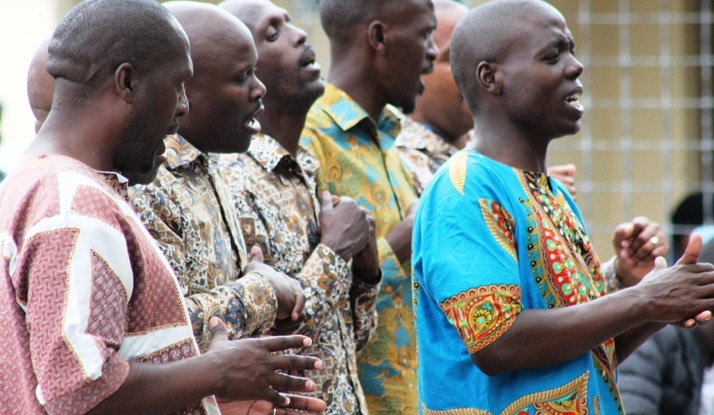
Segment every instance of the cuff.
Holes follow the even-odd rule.
[[[273,327],[277,314],[277,299],[274,291],[268,279],[260,273],[253,271],[240,278],[235,282],[243,287],[241,299],[245,308],[246,327],[242,337],[251,337],[267,333]]]

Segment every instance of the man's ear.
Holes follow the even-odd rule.
[[[482,61],[477,65],[476,74],[477,80],[480,86],[485,90],[490,93],[497,95],[501,93],[503,86],[502,73],[498,64],[493,62]]]
[[[384,54],[386,51],[385,31],[385,27],[384,23],[378,20],[374,20],[368,27],[368,37],[370,45],[378,54]]]
[[[136,69],[129,63],[123,63],[115,70],[114,80],[116,92],[128,105],[133,103],[136,78]]]

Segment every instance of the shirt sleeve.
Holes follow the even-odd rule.
[[[118,390],[129,374],[129,363],[117,353],[124,338],[127,305],[133,289],[133,276],[125,238],[120,231],[98,220],[92,220],[91,228],[84,223],[88,219],[68,214],[62,225],[31,230],[28,234],[18,260],[17,269],[21,278],[28,281],[29,294],[24,305],[27,327],[30,334],[30,355],[38,383],[36,394],[38,400],[49,414],[74,414],[87,412]]]
[[[315,339],[325,321],[331,318],[334,313],[338,312],[349,291],[352,281],[352,274],[348,263],[327,246],[319,244],[312,253],[296,277],[303,289],[306,299],[305,309],[306,313],[306,318],[299,331],[299,333]]]
[[[522,309],[520,279],[514,234],[516,225],[512,216],[497,199],[493,192],[483,191],[475,180],[463,182],[464,172],[436,177],[438,181],[421,203],[415,223],[414,240],[414,265],[416,282],[438,307],[453,328],[457,331],[469,353],[475,353],[490,345],[509,329]],[[453,170],[459,166],[449,166]]]
[[[376,308],[376,303],[381,285],[382,274],[380,269],[380,275],[376,283],[370,283],[355,279],[350,290],[350,304],[352,308],[354,338],[357,352],[361,351],[367,344],[375,333],[378,322],[378,314]]]
[[[167,194],[159,194],[152,188],[143,188],[132,192],[133,203],[142,221],[159,245],[175,272],[185,298],[195,337],[204,352],[210,339],[209,321],[211,317],[219,317],[224,321],[229,338],[233,339],[256,336],[267,333],[273,325],[277,311],[277,300],[270,284],[263,276],[257,273],[249,273],[226,285],[218,286],[202,292],[190,292],[191,277],[185,266],[186,260],[186,245],[180,236],[185,233],[181,225],[181,209]]]

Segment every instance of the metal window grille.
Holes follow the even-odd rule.
[[[587,113],[578,136],[559,140],[552,145],[551,163],[574,162],[580,170],[577,179],[579,205],[596,246],[603,257],[612,253],[610,242],[615,225],[643,213],[664,225],[667,233],[689,233],[690,227],[668,225],[673,208],[688,194],[702,191],[705,223],[714,224],[712,152],[714,148],[712,118],[714,103],[712,96],[712,0],[577,0],[553,0],[553,4],[562,10],[576,39],[578,57],[587,68],[581,79],[587,92],[582,99]]]

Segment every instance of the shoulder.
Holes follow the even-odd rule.
[[[474,151],[462,150],[447,161],[442,168],[437,171],[431,184],[425,189],[425,194],[436,191],[443,195],[451,193],[466,199],[481,198],[493,199],[502,193],[501,184],[505,179],[504,175],[513,175],[512,169],[507,168]]]

